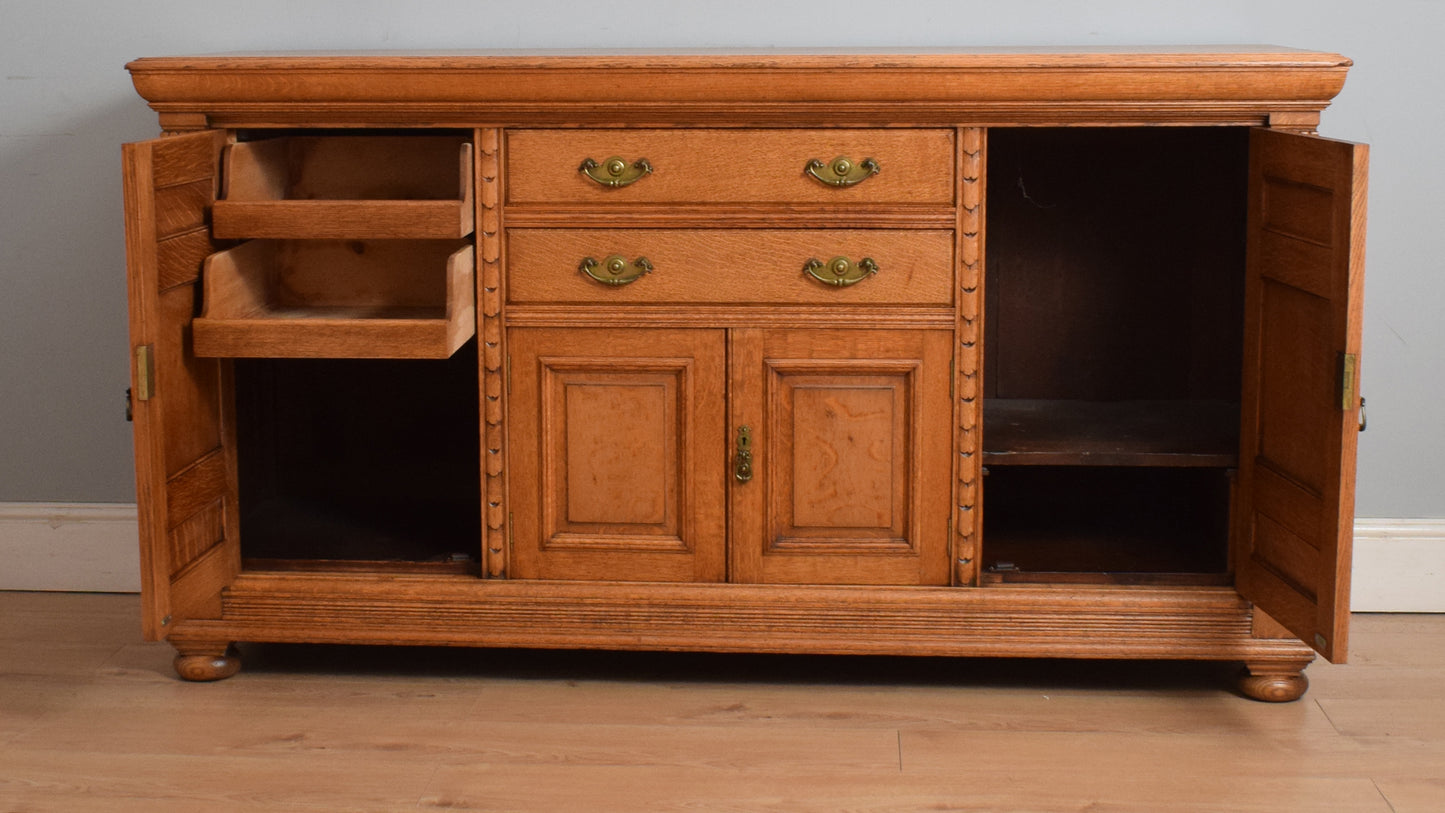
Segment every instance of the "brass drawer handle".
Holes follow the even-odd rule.
[[[652,167],[645,158],[640,158],[630,164],[621,157],[614,156],[607,159],[600,164],[589,157],[580,164],[579,171],[593,181],[605,187],[622,187],[634,183],[653,171]]]
[[[752,456],[751,452],[752,442],[750,426],[744,425],[738,428],[734,466],[734,474],[737,481],[744,483],[750,481],[753,475],[752,466]]]
[[[856,163],[844,156],[838,156],[828,163],[816,158],[807,162],[803,172],[826,185],[837,187],[851,187],[880,172],[880,166],[874,158],[866,158]]]
[[[632,283],[655,268],[645,257],[639,257],[634,261],[629,263],[625,258],[619,255],[610,255],[600,263],[592,257],[583,258],[579,266],[579,270],[598,282],[613,286],[619,286]]]
[[[803,268],[804,272],[821,282],[838,287],[845,287],[853,285],[879,272],[878,264],[871,258],[865,257],[855,264],[848,257],[837,257],[825,263],[815,258],[808,260]]]

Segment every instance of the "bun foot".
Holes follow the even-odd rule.
[[[1265,702],[1288,702],[1300,699],[1307,691],[1309,684],[1308,678],[1302,673],[1302,669],[1291,670],[1287,668],[1273,667],[1246,667],[1246,672],[1240,677],[1239,687],[1242,693],[1249,698]]]
[[[234,646],[224,645],[219,647],[201,650],[189,649],[180,651],[174,660],[173,665],[176,672],[182,679],[195,682],[205,682],[221,680],[233,676],[240,669],[241,661]]]

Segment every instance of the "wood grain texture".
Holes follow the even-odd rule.
[[[800,586],[504,580],[479,580],[466,577],[370,574],[244,573],[227,593],[224,620],[191,622],[172,632],[172,641],[219,640],[637,649],[838,654],[905,654],[979,657],[1153,658],[1295,663],[1312,656],[1299,641],[1259,639],[1250,636],[1249,606],[1230,588],[1072,586],[1067,591],[1045,586],[966,590],[943,587],[889,586]]]
[[[356,239],[429,239],[466,237],[473,231],[470,201],[357,201],[284,200],[263,202],[237,201],[216,201],[214,235],[226,238]]]
[[[950,328],[955,324],[956,314],[952,309],[937,307],[843,305],[828,307],[754,304],[743,308],[725,304],[665,305],[638,304],[622,308],[583,308],[573,304],[539,304],[509,304],[507,311],[509,325],[520,327],[567,327],[571,326],[628,327],[643,323],[653,327],[678,327],[785,328],[797,326],[846,329],[862,325],[881,328]]]
[[[225,539],[225,527],[224,498],[218,498],[212,505],[193,514],[169,531],[171,547],[171,562],[184,565],[194,561],[202,554]]]
[[[957,286],[954,361],[955,432],[956,442],[953,535],[949,554],[954,585],[971,586],[977,581],[983,507],[981,503],[982,459],[983,354],[984,328],[985,237],[987,142],[987,131],[982,128],[962,128],[958,135],[958,183],[956,281]]]
[[[474,223],[472,144],[454,136],[328,136],[316,137],[296,136],[230,144],[225,151],[225,184],[213,210],[212,229],[217,238],[354,239],[437,239],[465,237],[472,232]]]
[[[1356,615],[1349,667],[1319,662],[1309,669],[1311,703],[1251,704],[1218,690],[1234,670],[1225,665],[732,656],[243,645],[244,675],[222,686],[180,686],[171,672],[172,647],[141,642],[133,620],[142,602],[136,595],[0,593],[0,808],[60,813],[88,809],[142,813],[183,813],[205,807],[260,813],[348,809],[670,811],[708,810],[905,811],[944,807],[965,811],[1023,810],[1064,813],[1093,808],[1129,813],[1214,809],[1266,813],[1432,813],[1444,806],[1445,714],[1438,693],[1445,670],[1445,616]],[[1048,765],[1049,781],[1018,781],[1019,766]]]
[[[1347,354],[1358,356],[1360,345],[1367,147],[1303,135],[1258,130],[1252,132],[1245,335],[1246,347],[1241,448],[1239,526],[1236,531],[1235,565],[1239,589],[1281,623],[1332,660],[1344,661],[1347,650],[1350,547],[1352,538],[1354,478],[1359,409],[1357,386],[1344,391],[1340,360]]]
[[[988,215],[986,397],[1109,401],[1183,399],[1236,401],[1240,378],[1248,134],[1238,129],[1160,127],[1116,130],[1085,128],[1037,128],[990,131]]]
[[[496,129],[478,129],[473,136],[477,151],[475,187],[478,256],[480,269],[476,291],[479,343],[479,400],[482,423],[483,496],[482,541],[485,575],[491,578],[506,578],[508,571],[509,549],[507,542],[510,526],[507,510],[506,429],[509,397],[506,376],[509,367],[504,328],[506,296],[505,292],[502,190],[505,184],[502,173],[502,133]]]
[[[848,128],[816,130],[523,130],[508,132],[508,204],[520,206],[539,203],[585,204],[603,208],[631,203],[812,203],[851,208],[884,204],[953,204],[954,133],[950,130],[873,130]],[[600,164],[615,155],[629,162],[645,158],[654,170],[630,185],[616,188],[602,186],[577,170],[586,157]],[[831,162],[841,156],[855,164],[873,158],[880,172],[851,187],[832,187],[804,174],[809,161]]]
[[[1341,88],[1350,61],[1338,55],[1267,47],[1224,49],[1078,49],[908,53],[894,52],[538,54],[175,57],[136,60],[128,66],[138,92],[175,127],[195,126],[195,114],[205,114],[213,126],[285,125],[306,122],[327,126],[376,122],[376,109],[384,107],[386,122],[428,126],[519,125],[693,125],[856,126],[877,122],[900,124],[1149,123],[1163,119],[1201,123],[1262,124],[1281,112],[1318,113]]]
[[[239,569],[238,533],[234,513],[224,508],[235,496],[234,418],[230,410],[230,376],[226,364],[194,356],[190,324],[196,310],[198,265],[205,251],[212,250],[209,238],[193,229],[206,221],[206,209],[214,197],[224,133],[212,132],[127,145],[123,148],[127,285],[129,305],[132,392],[139,392],[135,349],[146,346],[153,359],[154,387],[148,399],[133,401],[136,475],[143,589],[146,597],[142,621],[146,637],[158,640],[172,621],[199,608],[175,580],[190,571],[223,586]],[[214,523],[196,514],[222,500],[222,540],[211,546],[192,540],[197,525],[214,531]],[[219,612],[218,588],[203,612]],[[181,242],[185,250],[170,250]]]
[[[1231,468],[1237,464],[1239,406],[1235,403],[1210,401],[1121,401],[1099,402],[1064,400],[988,399],[983,410],[989,438],[984,448],[984,463],[1001,465],[1192,466]]]
[[[193,321],[198,355],[230,357],[447,358],[475,334],[474,248],[451,241],[394,241],[356,242],[255,240],[208,257],[205,274],[206,300],[202,315]]]
[[[137,259],[158,289],[133,315],[168,327],[150,338],[167,407],[147,416],[192,416],[145,437],[152,481],[138,492],[170,537],[147,541],[149,567],[172,578],[146,596],[151,635],[172,609],[171,637],[197,675],[221,675],[230,640],[784,652],[1214,659],[1246,664],[1250,695],[1284,700],[1301,692],[1308,648],[1280,634],[1310,612],[1266,580],[1273,624],[1251,618],[1256,582],[1231,584],[1224,552],[1226,513],[1251,517],[1252,554],[1300,600],[1340,605],[1346,555],[1322,556],[1312,540],[1346,524],[1352,474],[1326,471],[1347,454],[1273,430],[1253,439],[1269,462],[1236,499],[1209,469],[1149,469],[1169,521],[1152,528],[1126,499],[1133,481],[1117,472],[1035,492],[1026,476],[1013,489],[1034,502],[1069,492],[1076,500],[1042,535],[1051,571],[1034,583],[978,578],[983,555],[982,398],[1234,401],[1241,336],[1269,347],[1263,386],[1245,390],[1272,427],[1318,417],[1310,400],[1331,372],[1317,357],[1321,298],[1337,297],[1335,277],[1313,271],[1320,251],[1343,248],[1358,265],[1363,196],[1354,197],[1343,242],[1338,212],[1319,209],[1322,185],[1295,172],[1292,149],[1273,157],[1282,168],[1256,187],[1264,231],[1290,241],[1250,240],[1273,274],[1254,334],[1239,327],[1247,135],[1227,124],[1311,128],[1341,85],[1349,61],[1334,54],[1251,47],[1232,49],[811,53],[267,56],[138,60],[131,73],[167,128],[216,128],[127,158],[150,186],[126,192]],[[480,536],[481,565],[251,564],[239,577],[231,363],[204,356],[445,356],[477,332],[479,436],[482,532],[454,520],[420,531],[416,550],[452,556],[454,535]],[[656,270],[627,287],[607,288],[577,273],[582,256],[647,256]],[[655,171],[622,190],[589,186],[576,164],[636,153]],[[875,158],[882,171],[852,189],[832,189],[802,175],[802,161]],[[881,273],[841,290],[805,279],[803,262],[871,256]],[[478,230],[476,245],[422,264],[422,221],[452,237]],[[737,426],[754,428],[757,480],[728,479]],[[196,272],[215,237],[291,237],[243,244]],[[226,193],[216,209],[216,160],[223,142],[236,140]],[[1135,563],[1137,548],[1170,566],[1113,577],[1113,565]],[[302,548],[348,548],[352,538],[329,529]],[[1358,287],[1353,287],[1342,330],[1358,336]],[[1108,509],[1077,516],[1080,495],[1098,497]],[[248,141],[289,125],[307,128],[284,140]],[[1048,181],[1058,180],[1068,206],[1050,205]],[[346,487],[357,500],[372,486],[355,476]],[[1325,636],[1344,652],[1338,620]],[[1362,186],[1363,154],[1347,172]]]
[[[949,581],[946,498],[951,489],[950,447],[929,440],[928,427],[949,425],[952,405],[948,396],[950,333],[946,331],[907,331],[739,330],[732,334],[729,403],[732,429],[745,425],[752,427],[755,475],[751,481],[731,485],[730,579],[739,583],[937,584]]]
[[[508,206],[508,225],[517,228],[567,228],[590,227],[615,229],[680,228],[695,229],[767,229],[782,226],[799,229],[954,229],[957,224],[956,206],[948,205],[899,205],[841,208],[835,205],[772,203],[766,205],[727,203],[681,203],[675,204],[618,203],[606,206],[567,204]]]
[[[202,511],[214,507],[216,500],[231,496],[230,492],[234,487],[228,457],[221,448],[216,448],[167,480],[167,506],[170,512],[167,523],[168,528],[176,528]]]
[[[877,305],[948,305],[952,303],[953,232],[940,230],[719,230],[512,229],[508,231],[508,293],[511,304],[560,303],[614,307],[620,304],[693,302],[742,304]],[[649,259],[654,270],[632,283],[614,287],[594,281],[578,269],[585,256],[601,261],[610,255]],[[826,263],[841,255],[856,263],[867,257],[877,261],[878,273],[846,288],[825,284],[805,274],[804,266],[811,258]]]
[[[558,331],[512,330],[509,336],[512,370],[509,480],[512,490],[508,505],[513,529],[511,574],[514,578],[634,581],[720,581],[725,578],[724,403],[726,360],[723,334],[707,330],[652,330],[606,331],[575,329]]]

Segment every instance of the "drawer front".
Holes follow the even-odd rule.
[[[507,134],[507,199],[513,204],[680,203],[919,204],[952,205],[954,198],[954,132],[938,129],[725,130],[517,130]],[[606,181],[614,179],[605,164],[615,156],[627,167],[615,178],[636,181],[616,187],[594,180],[578,168],[588,159],[599,165],[590,172]],[[855,168],[841,177],[831,172],[837,158],[846,158]],[[827,180],[860,179],[851,185],[834,185],[809,174],[807,167],[816,160],[813,172]],[[641,175],[631,166],[644,158],[652,171]],[[863,165],[866,158],[875,162],[879,171],[871,175]]]
[[[508,296],[511,302],[521,304],[713,303],[852,304],[947,306],[953,303],[954,232],[947,230],[513,229],[507,231]],[[830,264],[839,257],[849,259],[861,277],[855,284],[839,285],[817,279],[804,269],[809,260],[816,259],[824,266],[814,270],[826,280],[834,279]],[[599,264],[593,271],[605,280],[636,279],[621,285],[598,281],[580,269],[584,258],[592,258]],[[604,266],[608,257],[623,257],[627,266],[614,278]],[[646,258],[652,270],[638,275],[637,258]],[[864,257],[874,261],[876,274],[862,268]]]

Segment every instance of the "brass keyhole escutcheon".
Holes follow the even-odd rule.
[[[735,479],[742,483],[750,481],[753,475],[752,466],[752,456],[751,452],[752,442],[750,425],[743,425],[738,428],[734,466]]]

